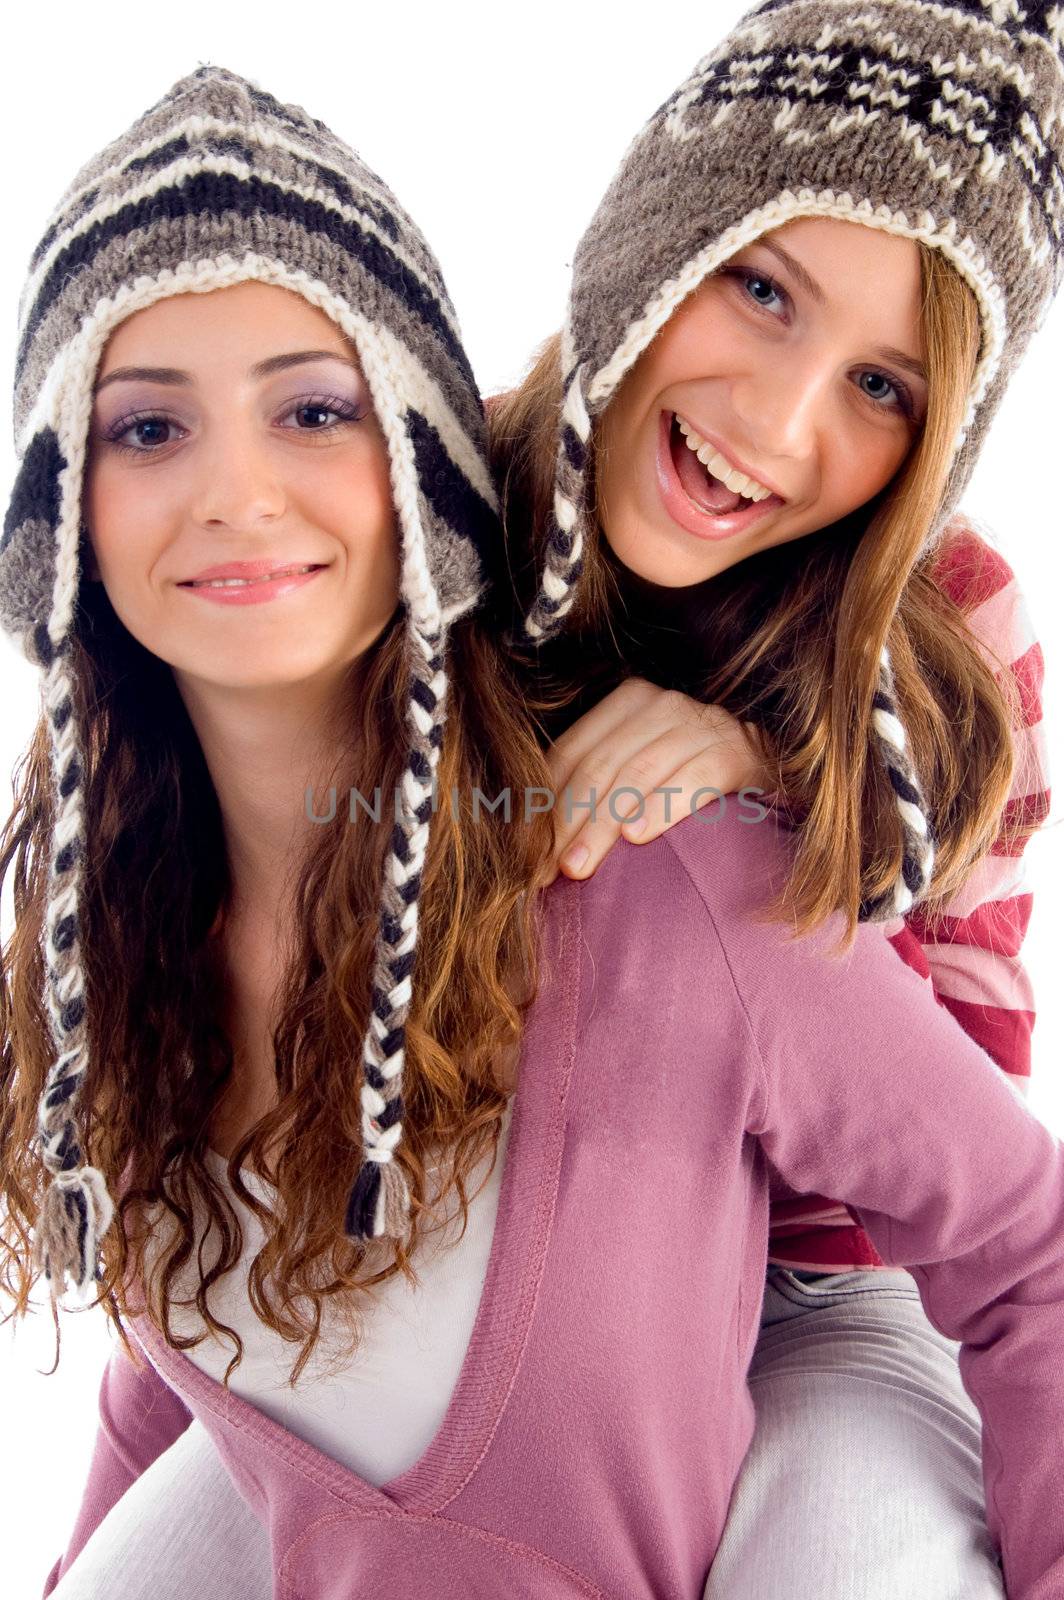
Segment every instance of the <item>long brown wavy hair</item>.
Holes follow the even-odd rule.
[[[1003,830],[1013,842],[1035,830],[1029,823],[1002,824],[1014,763],[1011,727],[1018,718],[1018,696],[1007,669],[999,682],[982,657],[962,613],[936,582],[935,567],[965,523],[954,517],[936,549],[920,554],[939,508],[978,350],[978,309],[972,292],[941,253],[920,243],[924,331],[929,385],[929,413],[904,463],[884,490],[856,512],[824,530],[753,555],[704,584],[671,590],[639,579],[615,558],[597,523],[586,542],[584,572],[564,629],[531,660],[526,691],[543,727],[555,736],[575,714],[633,672],[722,707],[746,723],[773,783],[772,798],[793,832],[793,866],[784,889],[765,914],[805,933],[839,910],[846,919],[839,951],[852,944],[863,900],[879,898],[897,879],[903,844],[893,791],[870,737],[870,715],[882,644],[889,644],[899,708],[925,792],[937,850],[932,890],[922,909],[930,921]],[[502,493],[519,615],[531,605],[550,530],[561,389],[560,334],[548,339],[521,385],[489,405],[494,465]],[[589,470],[594,484],[594,429]]]
[[[417,963],[404,1066],[404,1138],[398,1152],[412,1189],[410,1240],[354,1242],[343,1234],[344,1206],[359,1163],[361,1057],[385,855],[407,743],[404,614],[399,607],[378,641],[351,669],[334,727],[336,820],[318,831],[292,875],[293,948],[286,953],[275,1034],[277,1103],[246,1132],[229,1161],[228,1180],[264,1224],[264,1242],[250,1269],[250,1297],[261,1320],[297,1347],[293,1383],[319,1340],[327,1307],[342,1313],[351,1349],[359,1340],[358,1307],[368,1289],[400,1272],[416,1282],[410,1259],[437,1212],[425,1199],[426,1160],[448,1153],[438,1204],[458,1193],[463,1230],[468,1220],[467,1179],[498,1138],[507,1101],[498,1063],[517,1043],[536,988],[538,925],[530,887],[553,849],[554,823],[546,813],[512,826],[475,801],[509,787],[549,785],[548,773],[509,664],[476,611],[451,626],[448,712],[421,896]],[[243,1241],[237,1213],[205,1161],[209,1120],[234,1072],[219,941],[233,894],[218,803],[203,753],[169,667],[134,639],[114,613],[101,583],[83,585],[73,636],[76,709],[84,745],[87,862],[82,913],[90,1062],[80,1097],[86,1159],[101,1170],[118,1202],[118,1220],[104,1240],[100,1294],[113,1320],[145,1309],[177,1349],[200,1342],[176,1332],[170,1317],[180,1273],[190,1263],[199,1284],[194,1304],[209,1329],[230,1335],[236,1349],[226,1379],[240,1360],[242,1342],[212,1312],[212,1289],[239,1261]],[[0,1282],[22,1314],[36,1281],[28,1248],[46,1177],[34,1146],[37,1103],[53,1058],[44,1006],[43,933],[53,820],[48,732],[42,719],[16,772],[15,804],[0,841],[0,886],[12,868],[16,927],[3,952],[0,992]],[[276,1186],[277,1202],[267,1207],[241,1180],[241,1166]],[[370,798],[379,784],[384,799],[377,822],[364,805],[347,806],[351,786]],[[317,815],[328,808],[315,789]]]

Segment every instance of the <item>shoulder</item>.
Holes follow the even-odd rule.
[[[650,844],[639,846],[620,840],[592,879],[608,938],[623,942],[639,940],[655,962],[675,965],[690,973],[694,962],[706,980],[714,967],[740,992],[783,978],[785,971],[817,959],[838,942],[845,922],[839,914],[798,940],[791,925],[767,913],[784,888],[793,865],[793,841],[785,820],[750,794],[746,800],[732,794],[691,811]]]
[[[736,807],[711,826],[698,815],[686,817],[657,841],[675,858],[703,907],[732,993],[763,1058],[792,1053],[835,1030],[878,1030],[886,1037],[896,1033],[901,1018],[922,1015],[936,1004],[920,974],[901,961],[880,924],[859,923],[851,942],[843,948],[846,920],[838,911],[812,930],[799,935],[791,922],[768,914],[793,865],[793,844],[789,828],[771,811],[761,820],[743,822]],[[700,953],[689,944],[686,959],[690,970]]]
[[[585,982],[583,1014],[608,1015],[615,1037],[642,1038],[652,1018],[656,1048],[667,1059],[689,1060],[693,1050],[701,1059],[748,1063],[748,1083],[760,1079],[764,1093],[768,1063],[821,1061],[840,1039],[897,1041],[901,1019],[922,1021],[938,1005],[923,979],[900,959],[879,924],[860,923],[850,947],[840,950],[846,920],[838,912],[812,931],[797,937],[793,925],[768,913],[793,864],[793,846],[786,824],[771,811],[760,817],[749,807],[744,821],[735,795],[724,810],[717,802],[685,816],[650,844],[640,846],[621,839],[589,881],[567,887],[578,889],[582,944],[592,976]]]
[[[791,832],[778,812],[760,803],[755,794],[748,793],[745,799],[733,793],[691,812],[658,840],[675,861],[715,923],[730,925],[767,907],[784,886],[792,864]]]
[[[985,524],[979,524],[967,514],[957,514],[949,523],[938,546],[933,553],[930,572],[937,585],[966,615],[1016,582],[1015,572],[997,547],[993,534]]]
[[[612,918],[623,905],[628,916],[644,917],[653,910],[663,923],[670,912],[682,906],[685,916],[707,918],[735,914],[742,906],[750,908],[776,894],[784,882],[790,861],[789,835],[785,825],[751,793],[744,799],[733,793],[689,811],[652,842],[639,845],[620,838],[591,878],[581,884],[584,914],[599,907]]]
[[[985,660],[995,672],[1014,665],[1038,650],[1033,624],[1016,573],[989,536],[989,531],[975,526],[968,518],[954,518],[931,565],[931,576],[943,593],[958,607]]]
[[[1041,723],[1044,658],[1025,596],[1011,567],[984,530],[976,527],[968,517],[957,517],[951,522],[930,573],[945,595],[959,607],[977,650],[1000,684],[1007,687],[1015,731],[1024,738]],[[1040,767],[1045,768],[1044,754],[1039,757]]]

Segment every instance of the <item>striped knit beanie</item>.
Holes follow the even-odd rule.
[[[1064,3],[1047,0],[871,0],[856,8],[844,0],[768,0],[752,9],[654,114],[633,142],[576,250],[562,346],[563,392],[553,518],[540,589],[522,630],[535,643],[558,631],[575,598],[591,507],[587,469],[591,428],[634,363],[681,302],[729,257],[761,235],[799,217],[825,216],[858,222],[940,249],[976,294],[981,320],[980,348],[964,417],[955,440],[950,475],[927,546],[938,540],[967,485],[989,424],[1033,333],[1043,324],[1064,272]],[[935,845],[895,701],[889,653],[884,646],[870,720],[896,799],[905,846],[895,891],[861,907],[862,920],[891,920],[928,892]]]
[[[400,811],[388,851],[362,1066],[362,1164],[347,1207],[346,1228],[353,1238],[405,1234],[410,1196],[395,1154],[402,1132],[402,1068],[418,923],[418,900],[445,716],[447,629],[484,594],[499,546],[496,499],[489,473],[481,402],[439,268],[424,239],[379,178],[321,122],[225,69],[207,64],[181,80],[78,173],[51,218],[34,255],[20,305],[14,412],[18,471],[0,543],[0,621],[40,670],[53,759],[55,823],[46,923],[47,1004],[56,1055],[39,1108],[39,1147],[50,1177],[33,1247],[54,1294],[69,1280],[84,1294],[99,1277],[99,1243],[114,1214],[103,1176],[87,1162],[78,1128],[78,1092],[87,1068],[87,1020],[78,905],[86,854],[81,737],[73,711],[70,646],[78,595],[82,484],[95,371],[107,337],[124,318],[162,298],[256,280],[291,288],[331,317],[356,348],[387,444],[401,543],[401,587],[409,668],[408,748]]]

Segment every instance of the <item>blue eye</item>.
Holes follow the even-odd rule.
[[[786,294],[772,279],[761,273],[750,271],[740,271],[735,274],[739,277],[747,289],[751,283],[760,283],[766,285],[777,298],[786,299]],[[756,299],[756,304],[762,309],[767,309],[765,302]]]
[[[915,420],[915,403],[910,389],[901,379],[875,368],[865,368],[863,374],[873,373],[888,385],[897,398],[893,404],[881,398],[870,395],[862,389],[862,394],[876,410],[897,410],[910,420]],[[757,298],[748,292],[751,284],[758,283],[768,288],[772,294],[783,302],[787,302],[789,297],[786,291],[764,272],[740,268],[724,268],[721,275],[737,278],[746,292],[744,298],[753,300],[756,309],[775,315],[769,309],[766,301]]]

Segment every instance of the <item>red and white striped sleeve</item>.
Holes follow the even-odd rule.
[[[1042,713],[1043,655],[1014,572],[994,546],[965,519],[953,524],[934,572],[943,591],[961,608],[983,656],[1000,682],[1007,672],[1017,690],[1017,712],[1013,727],[1015,772],[999,839],[932,923],[918,907],[885,930],[901,956],[931,983],[937,998],[998,1064],[1021,1093],[1026,1093],[1031,1069],[1031,1037],[1036,1003],[1020,954],[1031,914],[1032,896],[1026,880],[1022,841],[1010,843],[1006,835],[1017,819],[1033,824],[1044,822],[1049,810],[1050,790]]]

